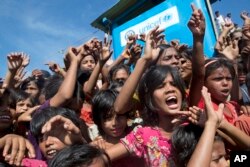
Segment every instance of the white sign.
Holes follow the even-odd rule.
[[[150,30],[159,25],[160,27],[160,29],[164,29],[173,25],[179,23],[179,17],[176,5],[162,12],[147,19],[140,23],[126,29],[121,32],[120,31],[121,46],[122,46],[126,45],[128,36],[135,34],[145,34],[149,32]]]

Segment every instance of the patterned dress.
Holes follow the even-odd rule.
[[[143,157],[147,165],[147,166],[156,167],[164,167],[168,166],[168,161],[170,157],[171,149],[171,140],[163,136],[162,135],[159,128],[157,127],[147,127],[137,126],[132,132],[125,137],[125,138],[121,139],[121,143],[124,145],[131,154],[134,154],[139,157]]]

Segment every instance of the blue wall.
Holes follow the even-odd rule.
[[[116,23],[112,23],[112,28],[113,46],[115,51],[114,56],[115,60],[119,56],[122,51],[124,47],[125,36],[131,33],[135,33],[137,34],[143,31],[147,31],[153,28],[158,24],[165,29],[166,26],[165,33],[165,37],[169,42],[173,39],[179,39],[181,43],[185,43],[192,46],[192,34],[188,28],[187,24],[190,18],[192,11],[190,3],[194,3],[196,7],[202,10],[206,20],[206,31],[204,43],[204,51],[207,57],[211,57],[214,51],[213,49],[216,41],[216,37],[208,9],[207,10],[206,0],[167,0],[145,12],[122,25],[117,26]]]

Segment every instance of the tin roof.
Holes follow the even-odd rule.
[[[137,16],[147,10],[153,7],[163,1],[165,0],[121,0],[118,2],[112,7],[102,14],[96,19],[91,23],[91,27],[92,26],[106,32],[108,31],[108,27],[107,25],[108,23],[103,20],[105,20],[109,22],[114,23],[118,25],[120,25],[133,18]]]

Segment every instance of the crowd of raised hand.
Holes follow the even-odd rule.
[[[130,36],[124,49],[116,60],[109,62],[113,52],[111,48],[112,41],[94,38],[79,46],[70,46],[64,57],[64,67],[49,60],[47,64],[51,72],[34,68],[31,75],[27,77],[25,68],[29,65],[30,57],[24,52],[14,52],[7,55],[7,71],[4,79],[0,86],[0,147],[2,151],[0,158],[0,165],[7,166],[54,166],[66,167],[82,165],[113,166],[156,166],[188,166],[192,167],[209,166],[229,166],[229,160],[230,152],[236,150],[249,150],[250,146],[250,57],[250,18],[246,12],[242,12],[240,15],[244,23],[242,27],[236,29],[233,23],[228,21],[221,26],[220,34],[214,47],[215,57],[208,59],[203,52],[206,24],[203,12],[192,4],[191,7],[193,12],[187,25],[193,36],[193,46],[181,43],[177,38],[170,41],[165,40],[164,30],[157,26],[148,33]],[[139,38],[145,42],[144,47],[137,42]]]

